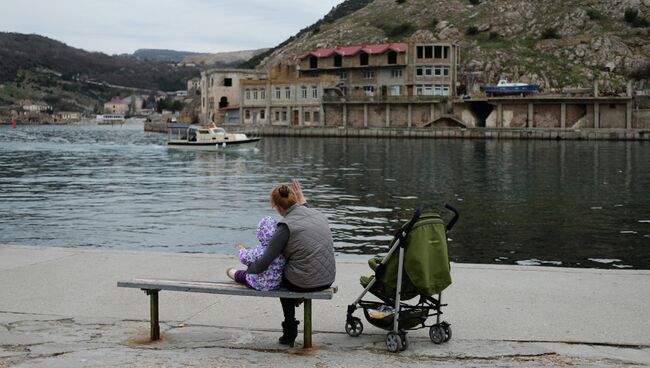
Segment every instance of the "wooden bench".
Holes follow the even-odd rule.
[[[155,341],[160,339],[158,295],[161,290],[171,291],[245,296],[304,299],[304,348],[312,348],[312,299],[333,299],[333,294],[337,292],[337,287],[333,286],[323,291],[302,293],[298,292],[294,292],[283,289],[271,291],[259,291],[250,289],[243,285],[232,282],[195,281],[175,280],[146,279],[135,279],[128,281],[119,281],[116,286],[127,288],[135,288],[143,290],[150,298],[151,340]]]

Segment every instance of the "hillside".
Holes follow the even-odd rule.
[[[0,81],[15,81],[21,71],[33,71],[39,69],[49,70],[65,79],[79,79],[90,80],[128,87],[158,90],[177,90],[186,88],[186,80],[199,74],[199,68],[178,68],[168,63],[146,60],[132,56],[111,56],[96,52],[89,52],[69,46],[61,42],[37,35],[29,35],[14,33],[0,33]]]
[[[256,56],[270,50],[267,48],[262,49],[237,51],[229,52],[213,53],[189,55],[183,57],[181,61],[185,63],[194,63],[198,65],[216,67],[238,67],[243,63]]]
[[[200,53],[185,51],[181,51],[162,49],[137,49],[133,54],[134,56],[145,59],[150,60],[160,61],[175,62],[180,62],[184,57],[189,56],[200,55]]]
[[[619,84],[630,78],[637,80],[637,85],[648,87],[650,76],[650,45],[649,0],[547,0],[543,1],[509,0],[347,0],[317,23],[304,29],[296,35],[251,63],[266,64],[293,63],[297,56],[314,47],[319,47],[404,40],[415,33],[424,33],[435,39],[457,41],[462,47],[460,80],[463,84],[492,83],[503,77],[519,81],[540,82],[549,87],[589,85],[595,78]],[[336,17],[331,16],[338,8],[354,9]]]

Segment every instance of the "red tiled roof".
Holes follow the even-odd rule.
[[[221,110],[237,110],[241,107],[240,106],[239,104],[234,104],[218,109]]]
[[[333,48],[315,48],[309,53],[301,57],[302,58],[309,56],[314,56],[320,58],[328,57],[335,53],[344,56],[349,56],[354,55],[362,51],[371,54],[380,54],[390,50],[400,53],[406,52],[407,43],[386,43],[384,44],[363,45],[345,46],[346,47],[337,46]]]

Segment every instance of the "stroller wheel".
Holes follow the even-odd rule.
[[[348,335],[352,337],[358,337],[363,331],[363,325],[360,319],[356,317],[352,317],[350,320],[346,321],[345,330]]]
[[[439,325],[434,325],[430,327],[429,335],[431,340],[434,344],[441,344],[445,341],[446,335],[446,334],[443,328]]]
[[[386,340],[385,340],[387,348],[390,352],[397,352],[401,350],[404,350],[403,347],[402,339],[400,335],[400,334],[393,332],[389,332],[386,337]]]
[[[452,330],[450,324],[446,322],[442,322],[441,325],[445,333],[445,337],[444,342],[448,342],[452,337]]]
[[[403,351],[407,350],[409,345],[409,339],[407,336],[407,332],[405,331],[400,331],[400,335],[402,343],[402,348],[399,350]]]

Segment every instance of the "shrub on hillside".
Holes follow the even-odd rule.
[[[479,32],[478,27],[474,26],[470,26],[466,29],[465,34],[470,36],[474,35],[477,35]]]
[[[541,35],[542,40],[543,39],[560,39],[561,37],[558,32],[557,28],[553,27],[549,27],[545,29],[544,29]]]

